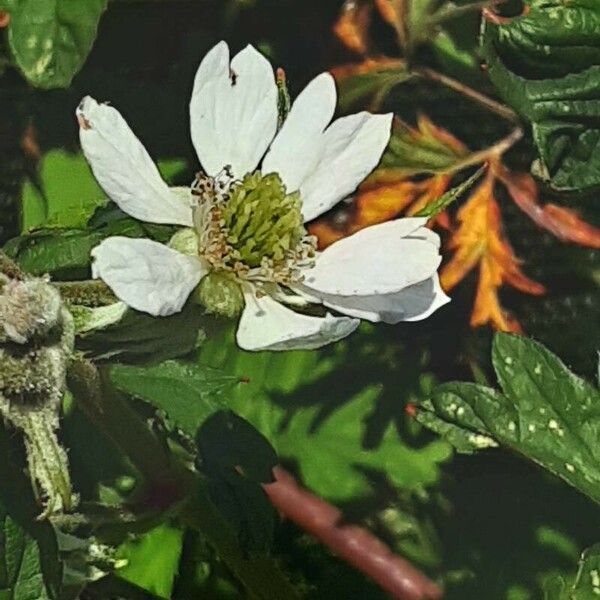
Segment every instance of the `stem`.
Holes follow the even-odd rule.
[[[148,484],[146,498],[156,505],[158,500],[163,509],[167,509],[187,498],[179,513],[180,520],[186,525],[199,531],[205,538],[232,573],[246,589],[249,598],[260,600],[294,600],[300,597],[272,558],[265,556],[247,556],[241,548],[236,535],[209,497],[201,477],[171,457],[163,444],[149,429],[137,413],[130,408],[122,397],[107,385],[107,372],[102,372],[90,361],[80,358],[74,360],[69,370],[68,382],[78,404],[87,416],[129,459]]]
[[[29,410],[23,412],[18,424],[23,430],[30,474],[47,500],[46,510],[37,519],[42,520],[55,512],[64,511],[68,512],[73,509],[74,499],[69,472],[68,461],[66,453],[59,443],[56,434],[57,420],[52,418],[47,411],[36,412]]]
[[[492,99],[478,91],[466,85],[461,82],[427,67],[413,69],[413,73],[426,79],[437,82],[471,99],[482,106],[509,121],[515,123],[519,122],[518,116],[512,109],[505,105]]]
[[[91,307],[106,306],[114,303],[118,300],[110,288],[104,282],[97,280],[88,280],[84,281],[60,282],[54,282],[53,286],[57,288],[60,293],[63,300],[69,304],[79,304]]]
[[[406,560],[392,553],[389,548],[367,530],[357,525],[345,524],[340,510],[300,487],[292,476],[280,467],[274,467],[275,482],[263,486],[273,505],[286,517],[323,543],[341,558],[374,581],[384,590],[397,600],[439,600],[442,596],[441,589]]]

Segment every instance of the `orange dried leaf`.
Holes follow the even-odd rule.
[[[475,190],[469,199],[461,208],[458,213],[459,226],[449,241],[448,247],[455,251],[453,256],[441,271],[441,283],[446,291],[452,289],[473,269],[479,264],[479,281],[471,321],[472,327],[489,323],[498,330],[517,332],[521,330],[519,323],[502,309],[498,295],[500,288],[504,285],[509,285],[525,293],[536,295],[544,294],[545,290],[542,285],[527,277],[521,270],[519,261],[515,256],[509,244],[502,234],[502,223],[499,208],[494,195],[495,178],[491,170],[484,180]]]
[[[393,26],[397,17],[395,8],[394,3],[390,0],[375,0],[375,5],[384,20]]]
[[[394,128],[394,138],[382,161],[382,165],[360,187],[353,203],[345,212],[320,219],[310,225],[309,231],[319,238],[319,245],[323,248],[340,239],[366,227],[394,219],[403,214],[412,215],[436,200],[448,190],[453,176],[446,173],[436,173],[444,165],[451,165],[468,154],[468,149],[457,139],[445,130],[436,126],[426,116],[419,116],[417,129],[398,121]],[[449,230],[450,226],[448,214],[443,212],[429,222]],[[415,181],[412,176],[431,172],[435,173],[427,178]],[[427,159],[435,163],[429,169]]]
[[[359,54],[366,54],[368,51],[368,30],[371,18],[371,13],[372,7],[370,3],[359,2],[355,0],[347,0],[343,6],[340,15],[333,28],[334,33],[343,44],[349,49]]]
[[[547,230],[561,240],[575,243],[584,246],[594,248],[600,248],[600,229],[588,223],[581,218],[576,211],[553,204],[540,205],[538,199],[538,187],[532,176],[524,173],[512,173],[504,168],[499,168],[498,176],[519,208],[524,212],[539,226]]]

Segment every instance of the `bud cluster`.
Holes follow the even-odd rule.
[[[71,509],[73,502],[66,453],[59,444],[56,435],[59,423],[59,412],[65,389],[66,369],[73,350],[74,338],[73,320],[69,312],[64,308],[59,294],[45,278],[12,279],[0,273],[0,414],[4,420],[23,432],[31,477],[38,487],[36,490],[46,503],[46,513]]]

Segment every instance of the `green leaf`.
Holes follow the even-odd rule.
[[[78,338],[77,347],[95,360],[133,364],[156,364],[190,353],[206,338],[206,332],[219,324],[214,317],[205,315],[202,308],[189,301],[180,312],[167,317],[155,317],[129,309],[118,323]]]
[[[368,474],[374,472],[385,475],[396,486],[411,489],[421,488],[435,484],[439,476],[439,465],[450,457],[450,446],[438,441],[413,448],[401,437],[391,422],[373,448],[367,448],[367,421],[372,415],[384,388],[379,384],[366,384],[357,371],[357,365],[373,359],[371,354],[365,356],[351,350],[343,343],[337,344],[335,349],[321,352],[251,353],[241,351],[230,341],[219,337],[205,341],[200,352],[201,362],[245,378],[248,383],[236,387],[231,396],[231,409],[248,420],[269,439],[279,456],[296,461],[306,484],[318,494],[333,500],[347,500],[353,497],[368,495],[371,489]],[[423,377],[414,393],[425,396],[428,383]],[[356,347],[368,352],[369,344],[361,336]],[[349,393],[344,387],[344,382],[352,382],[358,391]],[[324,404],[325,392],[328,399],[337,398],[335,405]],[[305,406],[290,406],[300,398]]]
[[[488,64],[490,77],[504,99],[532,124],[534,139],[540,158],[534,169],[536,174],[547,180],[553,188],[563,190],[580,190],[600,185],[600,52],[600,6],[593,0],[529,0],[528,13],[503,24],[486,23],[483,38],[483,51]]]
[[[70,0],[13,0],[9,7],[11,18],[8,30],[8,39],[12,58],[28,81],[38,88],[56,88],[69,86],[75,74],[81,69],[95,39],[99,20],[106,6],[106,0],[86,0],[82,2],[74,2]]]
[[[600,433],[600,393],[598,389],[572,373],[556,356],[539,344],[520,336],[500,333],[495,336],[492,359],[503,393],[480,385],[464,383],[447,383],[435,389],[430,403],[421,407],[430,415],[425,419],[417,413],[418,420],[445,435],[444,424],[453,425],[449,430],[456,438],[458,428],[463,432],[459,449],[464,451],[468,442],[473,442],[472,450],[477,448],[477,440],[481,441],[480,448],[493,447],[489,440],[511,448],[544,467],[596,501],[600,502],[600,450],[597,443]]]
[[[114,365],[110,371],[111,380],[117,388],[124,392],[142,399],[165,412],[169,421],[174,425],[191,436],[195,435],[198,428],[209,416],[228,406],[223,393],[237,382],[237,378],[197,364],[170,360],[153,366],[140,366]]]
[[[40,188],[29,181],[24,184],[22,199],[22,228],[25,232],[38,227],[83,228],[97,208],[106,204],[106,196],[93,177],[83,154],[71,154],[61,150],[51,150],[44,156],[39,176]]]
[[[177,575],[183,542],[182,530],[162,524],[139,538],[125,543],[119,550],[119,556],[128,561],[128,565],[118,571],[118,575],[123,579],[159,597],[167,599],[172,598],[174,582]]]
[[[377,106],[381,104],[389,92],[396,86],[409,80],[412,76],[404,66],[400,65],[382,63],[364,72],[358,72],[339,79],[339,107],[343,112],[347,112],[356,107],[362,107],[369,102],[373,105]]]
[[[393,427],[387,429],[380,444],[374,449],[362,448],[365,431],[365,421],[381,390],[374,386],[366,389],[334,412],[313,430],[319,407],[299,411],[275,440],[276,447],[281,455],[295,458],[298,462],[304,481],[317,494],[340,501],[367,495],[371,488],[366,473],[373,472],[385,473],[396,487],[406,489],[417,489],[437,482],[439,465],[450,457],[448,445],[433,442],[417,450],[404,445]]]
[[[9,516],[5,514],[0,516],[0,538],[2,542],[0,546],[0,571],[4,577],[0,577],[0,588],[7,594],[6,598],[12,600],[50,600],[50,596],[47,591],[42,570],[40,554],[36,541],[31,537]]]
[[[487,167],[481,167],[467,179],[438,198],[416,213],[414,216],[419,217],[434,217],[444,210],[464,194],[480,177]]]
[[[547,581],[545,586],[544,593],[545,600],[594,600],[600,596],[600,544],[597,544],[584,551],[579,562],[579,568],[573,584],[569,586],[563,577],[559,576],[554,577]]]

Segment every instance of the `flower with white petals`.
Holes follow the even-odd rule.
[[[198,68],[190,104],[191,136],[203,170],[190,188],[168,188],[149,155],[116,108],[85,98],[77,109],[82,146],[93,172],[106,193],[123,211],[140,220],[182,226],[167,246],[147,239],[108,238],[93,250],[93,276],[103,278],[119,299],[135,309],[157,316],[178,313],[191,295],[213,313],[231,316],[241,314],[237,335],[238,344],[247,350],[316,348],[345,337],[356,329],[361,319],[391,323],[422,320],[448,301],[439,284],[437,270],[440,262],[438,237],[425,227],[425,218],[407,218],[369,227],[317,253],[317,239],[307,234],[304,224],[323,213],[348,196],[377,165],[389,140],[392,115],[361,113],[333,120],[337,94],[332,76],[325,72],[311,81],[295,101],[278,131],[278,91],[271,64],[250,45],[230,59],[228,45],[221,41],[205,57]],[[336,312],[314,317],[305,310],[314,303]]]

